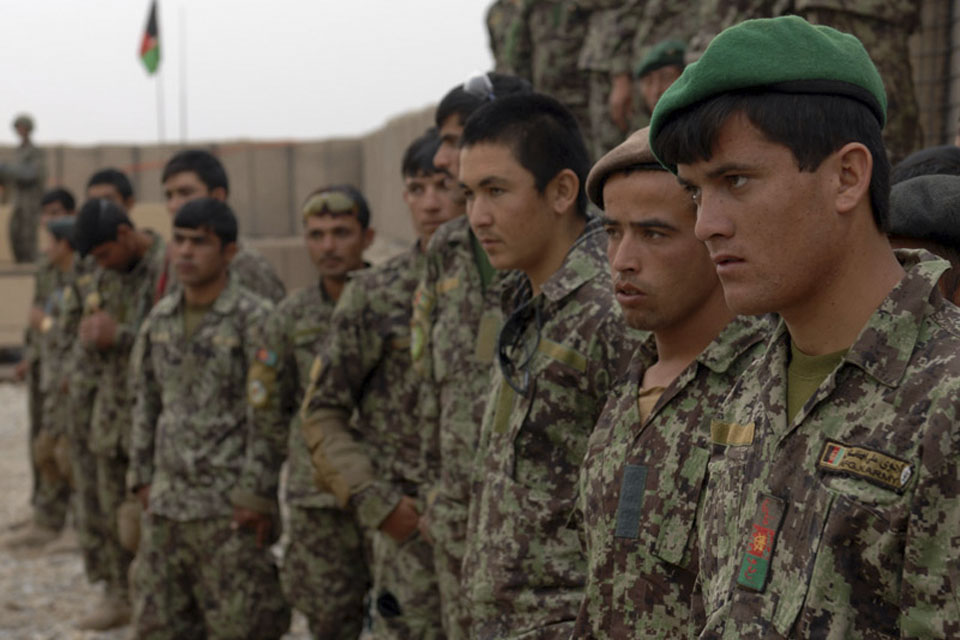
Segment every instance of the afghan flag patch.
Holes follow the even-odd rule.
[[[259,348],[256,354],[256,360],[271,368],[276,366],[278,358],[276,352],[263,348]]]
[[[843,474],[861,478],[879,486],[901,492],[909,481],[913,473],[910,462],[869,449],[847,445],[836,441],[827,440],[817,464],[818,468],[826,472]]]
[[[741,587],[758,592],[763,592],[766,584],[775,543],[785,510],[784,500],[768,495],[761,495],[756,515],[746,534],[745,549],[737,581]]]

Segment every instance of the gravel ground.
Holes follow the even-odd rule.
[[[86,583],[79,554],[74,552],[12,552],[4,548],[3,541],[14,533],[14,527],[29,520],[30,471],[27,456],[26,392],[22,385],[0,384],[0,640],[123,640],[129,637],[129,628],[106,632],[78,632],[72,626],[100,596],[100,588]],[[303,618],[298,615],[286,640],[309,640]]]

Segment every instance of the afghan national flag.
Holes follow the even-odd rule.
[[[153,74],[158,70],[160,59],[159,32],[157,18],[157,0],[152,0],[147,22],[140,48],[140,57],[149,74]]]

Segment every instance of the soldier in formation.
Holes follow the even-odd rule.
[[[13,192],[13,208],[9,222],[9,236],[14,259],[19,263],[32,263],[36,257],[39,219],[42,199],[46,182],[46,166],[43,152],[34,145],[31,138],[34,128],[34,121],[29,115],[21,114],[13,120],[13,127],[20,140],[12,162],[0,164],[0,182],[6,191]]]

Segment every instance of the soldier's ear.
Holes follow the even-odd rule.
[[[224,256],[228,263],[234,258],[238,250],[238,246],[236,242],[231,242],[223,247],[222,252]]]

